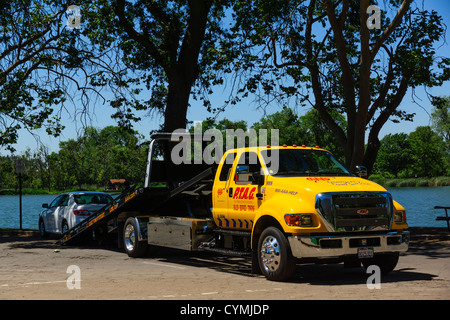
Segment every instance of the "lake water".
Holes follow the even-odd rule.
[[[445,215],[444,210],[436,210],[433,206],[450,206],[450,187],[432,187],[428,188],[393,188],[388,190],[392,195],[394,199],[405,207],[409,226],[416,227],[446,227],[446,221],[435,221],[437,216]],[[38,229],[38,216],[42,209],[42,203],[50,203],[57,195],[22,195],[22,225],[23,229]],[[0,228],[19,228],[20,223],[19,214],[19,196],[12,196],[2,195],[0,198]]]

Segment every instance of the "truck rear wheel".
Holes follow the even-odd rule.
[[[259,266],[263,275],[269,280],[278,281],[285,281],[292,277],[296,266],[296,260],[292,255],[288,241],[282,232],[277,227],[267,227],[262,233],[259,239],[257,251]]]
[[[147,250],[148,245],[147,242],[138,240],[138,227],[136,223],[136,218],[131,217],[126,220],[124,225],[123,234],[123,242],[125,250],[128,256],[136,258],[144,256]]]

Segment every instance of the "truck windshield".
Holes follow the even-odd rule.
[[[319,150],[295,149],[279,149],[279,162],[278,171],[269,170],[269,174],[275,176],[352,176],[349,172],[333,155],[328,152]],[[265,150],[261,152],[266,164],[269,160],[275,160],[270,157],[270,150]]]

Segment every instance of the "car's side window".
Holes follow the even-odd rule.
[[[55,200],[54,199],[52,203],[51,203],[49,207],[51,208],[54,207],[58,206],[59,203],[62,197],[63,196],[58,196]]]
[[[58,205],[61,206],[67,206],[68,204],[69,199],[69,195],[64,195]]]

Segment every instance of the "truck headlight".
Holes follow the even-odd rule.
[[[288,226],[309,227],[313,226],[313,215],[311,214],[287,214],[285,216],[284,215],[285,221]]]
[[[395,223],[399,224],[406,223],[406,212],[404,211],[394,211],[394,219]]]

